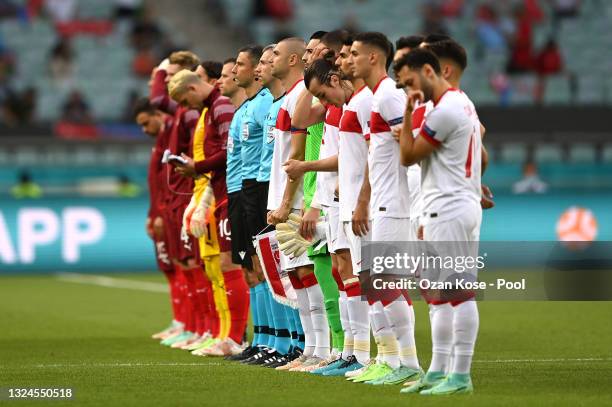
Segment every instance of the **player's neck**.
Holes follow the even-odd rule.
[[[295,84],[297,82],[302,79],[303,79],[303,72],[299,70],[291,70],[285,78],[281,81],[284,88],[287,93]]]
[[[257,81],[254,80],[249,86],[244,88],[245,93],[247,98],[251,98],[257,94],[261,89],[262,87],[261,82]]]
[[[353,87],[353,93],[358,91],[365,85],[365,81],[361,78],[354,78],[350,81]]]
[[[230,101],[234,107],[238,107],[245,101],[247,97],[245,92],[243,88],[239,88],[239,90],[233,94],[230,98]]]
[[[437,103],[445,92],[452,87],[447,81],[441,78],[437,80],[433,87],[433,93],[432,95],[434,104],[435,103]]]
[[[283,93],[284,90],[282,84],[280,80],[272,80],[267,86],[274,99],[278,99]]]
[[[375,88],[381,81],[381,80],[387,76],[387,72],[385,71],[383,67],[375,66],[372,71],[364,80],[367,86],[368,86],[373,92]]]

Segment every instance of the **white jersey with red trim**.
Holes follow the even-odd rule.
[[[327,108],[324,123],[324,127],[319,155],[319,160],[328,158],[338,154],[339,148],[339,127],[343,109],[329,104]],[[327,206],[338,206],[338,202],[334,200],[335,190],[338,183],[338,171],[331,172],[323,171],[317,173],[316,184],[316,195],[318,203]]]
[[[410,217],[416,219],[421,215],[423,204],[420,193],[421,187],[421,168],[420,164],[415,164],[408,167],[407,174],[408,186],[410,193],[411,204],[410,209]],[[425,103],[420,103],[414,108],[411,119],[412,129],[412,135],[416,138],[420,132],[422,126],[427,115],[433,107],[433,102],[429,101]]]
[[[365,85],[355,92],[344,109],[340,123],[339,138],[339,155],[338,159],[339,175],[339,192],[340,222],[346,222],[351,221],[353,211],[356,206],[358,197],[364,180],[366,164],[368,157],[369,124],[371,114],[372,98],[372,91]]]
[[[372,217],[410,218],[410,198],[406,173],[407,167],[401,165],[399,145],[391,133],[394,128],[402,126],[404,113],[406,105],[406,95],[404,91],[396,88],[395,81],[385,76],[373,90],[372,109],[370,123],[370,148],[368,160],[371,189],[371,196],[370,205]]]
[[[423,201],[423,214],[432,221],[447,220],[461,213],[466,204],[473,204],[480,208],[481,190],[481,136],[480,123],[474,105],[464,92],[450,87],[441,97],[427,116],[419,134],[436,147],[435,151],[421,163],[422,169],[421,193]]]
[[[274,210],[280,207],[283,197],[288,177],[282,166],[290,157],[292,132],[306,132],[306,129],[296,129],[292,127],[291,120],[294,113],[298,98],[301,93],[305,88],[302,78],[287,91],[278,113],[274,135],[275,139],[270,177],[267,208],[269,210]],[[292,208],[297,209],[302,209],[303,203],[303,188],[301,181],[295,193]]]

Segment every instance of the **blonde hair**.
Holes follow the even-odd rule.
[[[168,91],[169,95],[172,99],[176,100],[188,90],[189,86],[199,83],[201,79],[197,74],[186,69],[184,69],[173,75],[168,84]]]
[[[200,64],[200,60],[198,56],[194,53],[190,51],[177,51],[172,53],[169,57],[169,61],[171,64],[175,64],[180,66],[185,69],[191,69]]]

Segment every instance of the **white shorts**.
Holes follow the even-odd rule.
[[[285,271],[289,271],[299,267],[313,265],[313,263],[308,256],[307,251],[302,254],[302,255],[298,257],[288,256],[282,253],[282,250],[280,253],[280,264],[281,270]],[[291,213],[299,214],[301,210],[292,209]]]
[[[343,233],[339,219],[339,207],[335,206],[322,206],[325,215],[326,225],[326,235],[328,250],[330,253],[334,253],[338,250],[349,248],[349,243],[345,234]]]
[[[362,271],[371,269],[369,265],[363,264],[362,253],[362,244],[369,242],[371,239],[371,230],[366,236],[362,237],[355,235],[352,230],[352,222],[346,222],[342,222],[342,230],[348,242],[351,256],[352,267],[354,275],[358,275]]]
[[[417,241],[418,239],[419,218],[418,216],[414,217],[410,217],[410,228],[409,241]]]
[[[403,242],[411,240],[411,227],[410,218],[401,218],[377,217],[372,220],[372,242]]]

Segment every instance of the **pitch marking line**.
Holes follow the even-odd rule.
[[[101,286],[105,287],[137,290],[161,293],[168,293],[168,288],[167,284],[151,282],[132,280],[97,275],[93,275],[76,273],[61,272],[56,274],[56,278],[61,281],[75,283]]]

